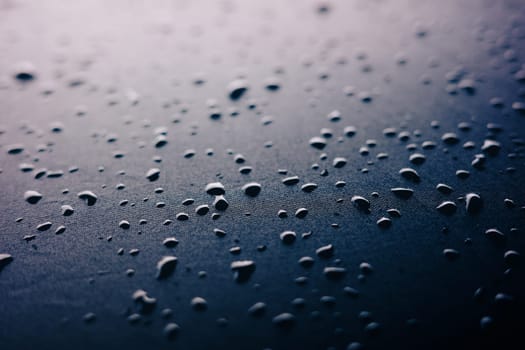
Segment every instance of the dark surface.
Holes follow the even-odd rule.
[[[524,85],[514,77],[524,68],[525,3],[518,1],[223,1],[177,1],[173,2],[105,1],[67,2],[61,1],[0,1],[0,196],[0,253],[12,254],[13,260],[0,270],[0,349],[112,348],[243,349],[344,349],[354,340],[372,349],[523,348],[525,284],[523,266],[507,264],[502,256],[510,249],[523,254],[525,243],[523,158],[524,116],[511,105],[524,101]],[[204,189],[208,182],[222,181],[230,207],[216,220],[195,215],[196,206],[214,202]],[[139,310],[130,296],[139,288],[158,300],[154,311],[132,326],[126,316]],[[470,166],[486,137],[500,141],[500,154],[487,157],[484,171]],[[254,259],[257,268],[246,283],[234,283],[230,262]],[[179,258],[174,274],[163,280],[156,280],[156,262],[166,254]],[[456,95],[445,91],[459,82],[449,81],[458,67],[474,84],[474,93],[458,88]],[[246,78],[250,89],[235,102],[228,98],[227,84],[240,77]],[[468,215],[461,197],[470,192],[481,194],[484,206],[477,215]],[[331,128],[334,134],[322,152],[307,143],[323,128]],[[289,331],[277,328],[271,318],[285,311],[295,314],[296,323]],[[382,329],[376,336],[367,334],[358,314],[366,309]],[[340,281],[330,281],[322,274],[325,266],[346,266],[348,275]],[[393,207],[402,212],[389,229],[380,229],[375,222]],[[353,195],[362,195],[371,201],[370,215],[358,210],[349,202]],[[408,142],[382,135],[387,126],[411,132]],[[261,183],[262,191],[255,199],[244,194],[241,187],[252,180]],[[415,184],[397,174],[402,167],[416,168],[422,180]],[[156,127],[166,127],[168,144],[159,149],[153,146]],[[250,175],[241,175],[233,155],[241,153],[253,169]],[[452,216],[440,214],[435,207],[447,199],[459,205]],[[167,322],[177,322],[181,331],[172,342],[162,334]],[[18,63],[29,60],[35,67],[33,79],[19,75]],[[333,243],[335,256],[326,260],[315,256],[316,248]],[[284,186],[278,168],[300,177],[300,185]],[[410,200],[396,198],[389,189],[404,186],[415,190]],[[503,244],[489,240],[483,232],[496,227],[507,236]],[[33,178],[38,168],[65,171],[59,178]],[[260,319],[248,315],[248,308],[260,300],[268,305]],[[85,189],[99,196],[95,205],[89,207],[76,196]],[[193,311],[189,302],[198,295],[209,303],[206,311]],[[23,201],[26,190],[36,190],[44,196],[36,205]],[[292,245],[282,244],[278,235],[290,229],[299,235]],[[279,77],[282,88],[273,92],[264,89],[266,77]],[[455,132],[461,141],[449,147],[440,140],[445,132]],[[407,158],[417,151],[427,156],[424,165],[412,165]],[[378,142],[367,157],[358,152],[370,138]],[[210,120],[210,99],[215,99],[222,118]],[[152,183],[145,178],[148,168],[160,168],[160,178]],[[360,262],[373,265],[373,272],[360,281]],[[497,292],[514,297],[508,306],[494,302]],[[454,187],[454,192],[445,196],[434,188],[440,182]],[[309,270],[296,263],[304,255],[316,259]],[[486,315],[495,320],[491,328],[482,331],[479,320]],[[180,241],[176,248],[166,248],[161,242],[172,235]],[[313,193],[304,193],[299,187],[309,181],[319,185]],[[332,166],[334,156],[348,159],[346,166],[337,170]],[[453,262],[442,255],[446,247],[461,253]],[[342,121],[332,123],[326,116],[335,109],[341,111]],[[18,143],[25,145],[22,154],[8,154],[9,146]],[[60,215],[62,204],[72,205],[76,212],[68,217]],[[337,303],[330,307],[320,303],[321,296],[334,296]],[[344,294],[345,285],[361,291],[356,299]],[[347,125],[355,125],[357,134],[350,138],[342,134]],[[39,232],[35,227],[48,220],[54,224],[49,231]],[[454,173],[459,169],[469,170],[470,178],[461,181]],[[306,306],[299,310],[291,304],[294,298],[305,298]],[[422,141],[435,141],[438,147],[429,151],[421,148]],[[303,220],[293,216],[300,206],[310,211]],[[363,104],[358,93],[369,91],[373,101]],[[89,311],[96,314],[95,322],[87,324],[82,319]],[[505,106],[496,109],[489,100],[500,96]],[[21,172],[20,163],[34,164],[33,172]],[[163,308],[173,309],[171,320],[161,318]],[[189,221],[176,221],[176,213],[189,213]],[[127,97],[131,89],[140,95],[136,104]],[[459,122],[470,122],[471,131],[458,130]],[[309,281],[301,287],[293,280],[306,275]],[[214,235],[214,227],[227,231],[224,239]],[[261,118],[273,115],[273,124],[263,126]],[[121,219],[131,222],[128,231],[118,227]],[[479,301],[473,295],[480,286],[486,291]],[[344,86],[353,86],[356,94],[347,97]],[[234,245],[243,249],[238,256],[228,252]],[[498,123],[503,130],[495,132],[486,123]],[[465,141],[475,141],[475,149],[462,148]],[[62,132],[52,132],[55,121],[62,123]],[[180,203],[186,198],[196,199],[188,208]],[[194,148],[196,155],[187,160],[185,150]],[[287,219],[276,216],[279,209],[288,211]],[[230,117],[230,107],[238,108],[239,116]],[[515,208],[505,206],[505,198],[514,200]],[[388,159],[375,159],[380,152],[388,152]],[[58,226],[66,225],[66,232],[55,235]],[[334,187],[338,180],[347,181],[344,188]],[[136,257],[128,253],[133,247],[141,250]],[[226,326],[217,325],[220,317],[229,320]],[[302,240],[301,233],[312,231],[311,237]],[[135,276],[125,276],[128,268],[135,269]],[[406,150],[409,143],[418,145],[415,151]],[[320,4],[327,4],[327,13],[319,11]],[[206,156],[206,148],[213,148],[214,156]],[[71,80],[84,82],[72,88]],[[22,237],[35,234],[28,243]],[[106,142],[114,133],[116,142]],[[167,206],[155,208],[160,200]]]

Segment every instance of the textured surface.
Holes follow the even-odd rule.
[[[13,261],[0,260],[0,349],[108,348],[249,349],[345,349],[354,341],[373,349],[508,347],[523,345],[524,275],[515,255],[503,259],[509,249],[522,254],[525,248],[524,123],[525,4],[519,1],[213,1],[144,2],[140,1],[90,1],[80,2],[0,0],[0,254],[10,254]],[[206,184],[217,181],[224,185],[229,208],[212,221],[213,197],[205,192]],[[254,260],[256,268],[245,283],[236,283],[229,264],[238,260]],[[159,281],[155,264],[166,254],[178,257],[174,273]],[[157,301],[152,313],[141,312],[131,295],[140,288]],[[479,193],[484,204],[478,214],[467,214],[463,197],[468,193]],[[241,77],[249,89],[236,101],[228,98],[228,84]],[[322,152],[308,144],[325,127],[333,133]],[[288,331],[272,323],[273,317],[286,312],[295,315],[295,324]],[[346,267],[346,276],[337,282],[327,279],[322,270],[327,266]],[[499,141],[500,149],[496,157],[480,150],[486,138]],[[355,194],[370,200],[370,214],[359,210],[350,201]],[[261,193],[253,198],[244,194],[242,185],[254,181],[261,184]],[[400,176],[400,168],[414,168],[422,179],[417,184]],[[435,209],[447,200],[455,202],[458,210],[450,216]],[[414,189],[411,199],[401,199],[390,191],[397,186]],[[329,259],[316,256],[316,248],[332,243],[335,252]],[[99,198],[89,207],[76,194],[87,189]],[[189,303],[196,295],[207,300],[207,310],[195,311]],[[181,327],[174,339],[168,340],[163,331],[169,321]],[[247,312],[255,302],[265,302],[265,313],[257,318]],[[287,246],[278,236],[287,229],[296,232],[297,240]],[[23,199],[25,191],[36,190],[43,196],[35,205]],[[487,156],[482,171],[470,165],[476,153]],[[500,243],[484,233],[494,227],[506,236]],[[411,154],[422,153],[427,160],[419,166],[408,161]],[[448,131],[456,134],[459,142],[451,146],[441,139]],[[315,259],[312,268],[303,268],[297,261],[306,255]],[[212,210],[203,217],[195,213],[196,206],[207,203]],[[382,230],[375,222],[382,217],[391,217],[391,227]],[[454,187],[448,196],[435,190],[439,182]],[[146,171],[159,167],[159,180],[148,181]],[[281,87],[273,92],[264,87],[272,76]],[[281,179],[297,175],[300,183],[286,187]],[[176,237],[179,243],[172,249],[161,244],[168,237]],[[157,135],[167,133],[164,147],[154,147]],[[310,194],[300,190],[309,181],[319,186]],[[333,158],[344,157],[347,165],[335,169]],[[304,219],[293,216],[301,206],[309,210]],[[359,289],[359,297],[349,297],[344,287]],[[455,175],[460,168],[471,172],[466,180]],[[74,214],[62,215],[62,205],[72,205]],[[367,331],[372,321],[381,325],[378,333]],[[362,261],[373,265],[373,273],[359,268]],[[344,136],[346,126],[355,126],[355,136]],[[332,111],[340,111],[340,122],[327,118]],[[40,232],[36,226],[51,221],[51,229]],[[386,210],[396,208],[402,217],[393,219]],[[458,256],[444,257],[444,249],[456,249]],[[175,219],[181,211],[190,214],[187,222]],[[298,297],[306,300],[302,309],[291,302]],[[435,141],[435,149],[423,149],[424,141]],[[252,166],[251,174],[240,174],[240,166]],[[166,307],[172,310],[171,319],[161,315]],[[234,161],[237,154],[245,156],[244,165]],[[118,226],[123,219],[131,224],[128,230]],[[395,128],[394,136],[385,136],[385,128]],[[188,207],[181,203],[188,197],[196,201]],[[303,275],[309,279],[302,285],[294,281]],[[226,231],[224,238],[213,233],[216,228]],[[127,317],[133,313],[139,320],[133,325]],[[96,314],[93,322],[84,320],[88,313]],[[491,323],[482,327],[482,317],[490,317]],[[287,210],[287,218],[279,218],[278,210]],[[60,225],[67,227],[62,234],[54,234]],[[230,253],[232,247],[242,248],[238,255]],[[34,178],[42,167],[48,171]],[[48,177],[60,169],[63,175]],[[473,140],[473,149],[463,146]],[[407,141],[399,138],[407,130]]]

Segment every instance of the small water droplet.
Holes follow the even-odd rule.
[[[170,322],[166,324],[163,330],[163,333],[165,337],[169,340],[171,340],[175,339],[180,331],[180,328],[178,324],[171,322]]]
[[[319,150],[321,150],[325,148],[327,143],[325,138],[324,138],[317,136],[316,137],[312,137],[309,141],[310,146]]]
[[[447,215],[451,215],[455,213],[457,208],[457,206],[454,202],[450,201],[444,201],[435,208],[441,213]]]
[[[92,191],[86,190],[87,191],[82,191],[77,194],[78,198],[82,200],[89,206],[93,206],[96,202],[98,198]]]
[[[228,208],[229,204],[225,197],[221,195],[216,195],[213,204],[216,210],[220,211],[224,211]]]
[[[231,263],[231,269],[234,273],[234,280],[239,283],[246,282],[251,276],[255,270],[256,266],[254,261],[250,260],[243,260],[241,261],[235,261]]]
[[[164,256],[158,261],[157,266],[157,274],[156,278],[159,279],[164,279],[170,276],[174,271],[177,264],[178,259],[174,256]]]
[[[265,313],[266,309],[267,308],[265,303],[263,302],[258,302],[254,304],[248,309],[248,313],[250,316],[257,317],[261,317]]]
[[[233,81],[229,83],[227,89],[229,98],[232,100],[237,100],[241,98],[245,93],[248,89],[248,85],[246,81],[241,79],[238,79]]]
[[[399,187],[397,188],[393,188],[392,187],[391,192],[398,197],[403,199],[407,199],[411,197],[412,196],[414,192],[412,189],[408,188],[403,188]]]
[[[192,297],[191,303],[190,303],[193,309],[197,311],[203,311],[207,309],[208,305],[207,306],[207,302],[204,298],[200,297],[194,297],[193,299]]]
[[[245,194],[251,197],[255,197],[259,194],[261,190],[261,186],[260,184],[255,182],[251,182],[244,185],[242,188]]]
[[[42,232],[45,231],[46,231],[51,228],[52,224],[52,223],[48,221],[49,222],[40,223],[42,224],[37,225],[37,230]]]
[[[146,173],[146,178],[151,182],[158,180],[160,176],[160,169],[156,168],[150,168]]]
[[[272,321],[274,325],[282,329],[289,329],[293,327],[295,323],[295,316],[289,313],[281,313],[273,318]]]
[[[339,280],[343,278],[345,276],[347,272],[346,268],[342,267],[325,267],[323,271],[323,273],[327,279],[334,280]]]
[[[215,182],[211,183],[208,183],[205,188],[206,193],[207,193],[210,195],[216,196],[223,195],[225,194],[225,190],[223,185],[219,182]]]
[[[296,233],[292,231],[285,231],[281,233],[280,236],[281,241],[285,244],[292,244],[296,239]]]
[[[31,204],[35,204],[39,202],[42,198],[43,197],[42,194],[36,191],[32,190],[29,190],[24,193],[24,198],[27,202]]]

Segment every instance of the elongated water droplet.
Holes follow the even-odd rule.
[[[251,182],[244,185],[242,188],[245,194],[251,197],[255,197],[259,194],[261,190],[261,186],[260,184],[255,182]]]

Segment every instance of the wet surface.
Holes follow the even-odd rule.
[[[68,3],[0,0],[0,347],[4,349],[110,348],[147,349],[342,349],[523,348],[525,287],[522,256],[525,246],[525,152],[525,3],[517,1],[184,1],[146,3],[134,1]]]

